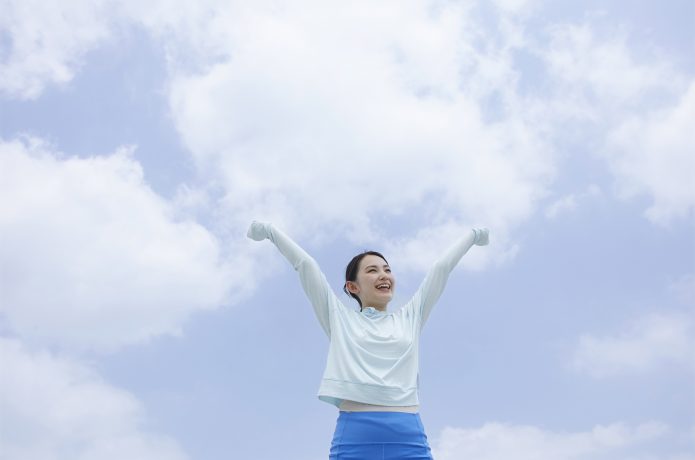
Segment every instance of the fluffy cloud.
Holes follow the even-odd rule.
[[[613,336],[598,337],[591,335],[582,336],[574,353],[572,366],[576,371],[588,374],[597,378],[648,372],[665,364],[677,364],[691,370],[695,369],[695,337],[693,330],[692,318],[685,315],[673,313],[671,314],[652,314],[639,318],[627,327],[623,333]]]
[[[692,203],[687,183],[688,163],[671,180],[672,159],[690,161],[683,147],[692,143],[675,119],[658,116],[684,87],[686,79],[661,56],[637,54],[622,31],[599,32],[589,25],[554,25],[530,32],[524,19],[533,13],[534,2],[499,2],[493,14],[482,19],[480,4],[413,2],[375,6],[355,2],[337,7],[314,4],[309,8],[238,7],[218,10],[209,39],[216,43],[222,57],[198,72],[175,70],[169,99],[179,132],[205,174],[211,174],[226,191],[225,212],[237,227],[254,217],[276,221],[296,235],[349,235],[355,242],[384,245],[385,233],[403,242],[393,248],[409,251],[419,267],[426,265],[429,237],[452,227],[459,233],[476,224],[491,226],[499,246],[484,257],[502,262],[516,252],[507,240],[516,227],[531,217],[552,187],[556,164],[562,159],[556,143],[567,142],[567,126],[581,122],[584,137],[605,151],[610,170],[620,182],[626,177],[658,202],[650,215],[680,216]],[[628,161],[616,161],[632,131],[620,126],[632,113],[643,113],[647,122],[635,126],[634,131],[649,132],[643,128],[656,118],[680,133],[671,152],[660,160],[659,140],[641,143]],[[545,213],[551,218],[581,197],[569,197],[550,206]],[[536,76],[518,60],[520,54],[534,58],[542,68]],[[412,214],[428,225],[414,232],[407,225]],[[665,167],[650,170],[653,161]]]
[[[76,0],[53,2],[23,0],[3,2],[3,12],[0,16],[0,29],[5,34],[0,43],[0,92],[13,97],[31,99],[38,97],[47,84],[65,84],[73,78],[83,59],[84,54],[99,45],[111,35],[111,15],[108,1]]]
[[[360,242],[382,240],[383,234],[413,214],[430,226],[420,236],[444,227],[457,227],[459,234],[472,224],[486,225],[500,236],[532,215],[537,200],[544,195],[554,172],[552,155],[537,123],[526,116],[513,94],[516,74],[504,40],[477,45],[482,35],[471,21],[469,7],[459,4],[433,5],[419,2],[399,2],[398,8],[354,3],[291,9],[242,11],[228,17],[230,57],[197,74],[180,73],[171,83],[171,105],[179,132],[204,172],[214,174],[226,190],[227,214],[242,224],[255,217],[280,222],[295,235],[334,232]],[[492,99],[503,102],[493,118],[480,107]],[[401,228],[404,238],[412,230]],[[485,46],[493,47],[497,52],[486,52]],[[418,240],[411,248],[425,245]]]
[[[224,21],[218,21],[225,9],[233,11],[237,7],[230,1],[202,0],[194,3],[157,0],[142,2],[135,0],[65,0],[47,3],[39,0],[7,0],[2,3],[3,13],[0,18],[0,93],[12,98],[35,99],[49,86],[69,84],[85,62],[87,54],[110,40],[116,40],[133,25],[142,27],[156,38],[161,39],[169,60],[177,66],[206,66],[210,59],[215,59],[228,51],[219,45],[219,36],[227,30]]]
[[[557,199],[545,208],[545,216],[549,219],[554,219],[563,214],[575,210],[579,204],[591,198],[599,196],[603,193],[597,185],[592,184],[583,192],[566,195]]]
[[[695,171],[695,158],[692,154],[695,138],[690,122],[695,116],[695,83],[654,51],[638,53],[628,45],[627,35],[611,29],[611,34],[602,33],[587,25],[566,25],[550,27],[550,44],[538,52],[544,61],[556,95],[548,101],[546,108],[561,120],[588,124],[583,134],[599,141],[586,143],[594,148],[597,156],[605,160],[615,178],[618,197],[628,198],[641,195],[651,196],[653,203],[646,211],[647,218],[656,223],[667,224],[674,219],[692,216],[695,205],[695,193],[691,184]],[[568,136],[566,129],[557,129],[564,136]]]
[[[449,222],[444,224],[423,229],[412,237],[391,239],[385,246],[384,253],[389,254],[388,259],[391,264],[402,269],[421,271],[426,271],[450,246],[464,235],[471,232],[471,228],[481,228],[477,225],[464,225],[454,222]],[[490,236],[491,240],[490,246],[481,251],[475,247],[468,252],[459,264],[465,269],[472,270],[480,270],[486,268],[493,260],[498,263],[506,262],[515,256],[518,250],[518,246],[510,242],[508,236],[502,232],[495,232]]]
[[[0,338],[0,360],[3,370],[0,380],[0,412],[2,416],[2,429],[0,433],[0,450],[5,458],[31,460],[64,460],[73,459],[94,460],[127,459],[156,460],[182,460],[186,457],[176,442],[167,437],[144,431],[147,420],[141,404],[130,394],[106,383],[90,369],[72,360],[41,352],[30,352],[17,341]]]
[[[585,432],[552,432],[538,427],[495,423],[489,423],[479,428],[467,429],[446,427],[432,444],[433,456],[439,460],[456,460],[469,458],[479,460],[503,460],[511,458],[519,460],[543,460],[552,459],[575,460],[637,460],[691,460],[695,457],[685,451],[678,452],[674,440],[678,438],[670,433],[668,426],[658,422],[650,422],[632,427],[622,423],[595,426],[592,430]]]
[[[633,116],[624,121],[610,136],[607,152],[610,167],[617,176],[619,189],[622,196],[628,197],[645,194],[652,197],[653,204],[646,211],[647,218],[658,224],[667,224],[675,218],[687,218],[695,215],[695,188],[692,183],[695,173],[695,131],[692,127],[692,123],[695,118],[695,81],[693,81],[677,103],[673,107],[640,116]]]
[[[548,28],[550,41],[547,47],[539,49],[539,54],[543,57],[548,73],[553,78],[553,88],[562,95],[555,101],[561,104],[567,114],[589,119],[600,123],[613,122],[633,110],[643,110],[661,106],[650,99],[656,95],[673,94],[684,86],[686,79],[667,62],[654,53],[647,56],[643,49],[639,54],[628,45],[628,34],[612,26],[607,32],[597,25],[579,24],[557,24]]]
[[[125,148],[111,155],[89,158],[63,157],[35,140],[0,142],[0,194],[11,199],[1,200],[0,217],[3,312],[13,330],[24,338],[84,348],[110,348],[146,340],[160,334],[178,332],[183,321],[194,311],[216,307],[228,300],[229,289],[236,283],[243,292],[243,279],[222,263],[219,242],[205,228],[193,222],[177,218],[175,208],[147,188],[139,165]]]
[[[89,2],[76,0],[39,8],[31,2],[8,2],[2,25],[7,35],[0,88],[17,97],[36,97],[46,84],[70,81],[85,53],[110,37],[115,26],[137,23],[160,39],[172,62],[171,104],[181,135],[201,164],[219,171],[233,209],[245,221],[260,214],[301,227],[288,205],[314,214],[362,239],[378,230],[369,226],[381,216],[396,216],[421,207],[450,214],[434,223],[479,221],[507,230],[529,215],[551,181],[554,160],[547,141],[557,115],[594,121],[599,139],[614,129],[627,113],[645,113],[626,122],[610,136],[608,160],[624,195],[651,193],[656,204],[647,213],[652,220],[664,220],[690,212],[694,198],[684,180],[666,181],[657,178],[684,176],[694,168],[684,150],[693,143],[690,131],[681,128],[692,112],[692,88],[672,112],[653,111],[685,86],[685,78],[656,53],[636,55],[625,32],[599,32],[587,24],[554,24],[529,33],[526,20],[539,8],[535,1],[498,1],[493,16],[482,14],[483,5],[411,1],[380,4],[356,2],[329,6],[314,1],[297,8],[282,7],[272,2],[245,3],[206,1],[172,7],[168,2]],[[517,50],[542,59],[544,93],[533,98],[521,97],[518,85],[525,69],[515,59]]]
[[[672,115],[652,110],[683,87],[684,78],[655,53],[637,58],[625,33],[599,33],[590,25],[543,25],[528,31],[528,19],[541,8],[536,1],[499,0],[491,11],[480,2],[353,2],[334,6],[311,1],[290,8],[271,1],[255,3],[207,1],[172,6],[167,2],[83,2],[76,0],[47,8],[35,8],[25,2],[9,2],[6,18],[10,46],[4,65],[5,91],[24,97],[35,97],[48,82],[69,81],[84,53],[107,38],[116,25],[138,24],[159,39],[170,60],[170,108],[182,138],[199,164],[202,176],[224,189],[223,226],[242,228],[252,217],[276,221],[297,235],[348,235],[357,242],[383,242],[383,234],[413,214],[430,223],[421,234],[455,224],[462,231],[472,223],[487,225],[504,238],[531,216],[552,185],[558,153],[554,141],[566,135],[566,121],[588,120],[595,122],[587,138],[610,139],[607,158],[624,194],[649,193],[655,198],[649,217],[663,221],[692,209],[693,198],[683,180],[666,181],[672,172],[685,176],[691,165],[676,170],[672,165],[690,161],[683,151],[692,142],[677,126],[689,117],[690,95]],[[660,147],[669,130],[679,132],[662,157]],[[542,69],[528,70],[519,59],[520,54],[536,60]],[[425,244],[407,227],[399,237],[412,239],[411,247]],[[511,246],[499,246],[498,262],[515,252]],[[646,114],[617,128],[631,112]],[[573,206],[569,198],[558,206]]]

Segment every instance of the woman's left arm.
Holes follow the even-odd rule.
[[[460,260],[468,251],[473,245],[483,246],[488,244],[489,240],[489,232],[487,228],[473,230],[465,235],[449,248],[435,263],[429,271],[415,295],[411,301],[414,308],[420,308],[421,324],[421,328],[426,321],[434,305],[441,295],[446,285],[450,273],[456,266]]]

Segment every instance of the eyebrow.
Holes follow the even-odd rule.
[[[374,264],[370,265],[367,266],[363,268],[366,268],[364,269],[373,268],[377,268],[378,266]],[[384,264],[383,267],[388,267],[390,268],[389,264]]]

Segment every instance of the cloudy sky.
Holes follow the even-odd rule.
[[[474,225],[490,228],[490,246],[473,248],[454,272],[422,335],[420,380],[421,414],[436,460],[695,460],[695,28],[695,4],[690,0],[642,1],[422,0],[332,2],[222,1],[2,0],[0,8],[0,456],[9,460],[83,459],[212,460],[227,458],[308,460],[326,458],[338,411],[316,397],[329,345],[291,268],[270,243],[255,243],[244,236],[251,219],[275,222],[316,258],[337,292],[346,262],[361,249],[382,250],[390,260],[399,285],[391,310],[406,302],[439,252]]]

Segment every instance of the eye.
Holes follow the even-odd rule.
[[[391,273],[391,269],[390,268],[386,268],[385,270],[387,273]]]

